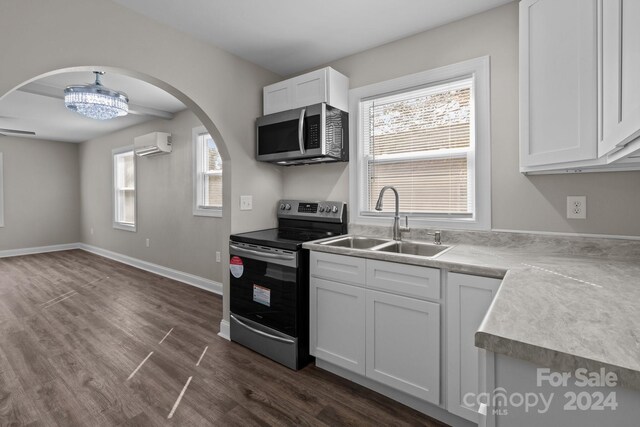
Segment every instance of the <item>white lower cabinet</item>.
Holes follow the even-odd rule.
[[[447,405],[448,411],[474,422],[479,422],[478,409],[475,398],[465,399],[465,395],[477,396],[479,392],[479,379],[483,372],[479,367],[479,350],[475,345],[475,334],[490,306],[500,285],[501,280],[454,273],[448,273],[446,286],[447,298]]]
[[[366,290],[366,376],[387,385],[438,405],[440,398],[439,392],[440,380],[440,308],[439,304],[376,291]]]
[[[386,390],[400,391],[430,408],[416,407],[428,413],[434,408],[449,416],[446,411],[476,423],[480,421],[477,407],[465,404],[464,397],[466,393],[477,393],[482,382],[478,348],[474,344],[474,337],[500,285],[500,280],[460,274],[444,273],[439,269],[311,251],[310,272],[310,352],[318,359],[359,375],[376,385],[371,387],[385,395]],[[441,384],[446,384],[446,400],[441,394]],[[442,358],[445,354],[446,368]]]
[[[310,282],[310,320],[310,352],[313,356],[365,376],[365,288],[311,277]]]

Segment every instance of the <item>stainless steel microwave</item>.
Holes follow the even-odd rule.
[[[325,103],[321,103],[310,106],[276,113],[258,118],[256,122],[256,133],[257,137],[256,154],[257,160],[284,165],[289,165],[344,161],[348,161],[349,134],[348,129],[348,113],[330,106]]]

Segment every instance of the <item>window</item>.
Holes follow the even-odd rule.
[[[200,216],[221,216],[223,199],[222,188],[222,160],[214,140],[204,127],[200,127],[193,130],[194,146],[194,203],[193,214]]]
[[[357,171],[351,193],[356,198],[350,202],[358,208],[354,222],[367,223],[389,222],[384,217],[392,216],[395,209],[391,193],[386,193],[382,213],[374,210],[381,188],[390,184],[399,191],[401,215],[410,217],[413,224],[438,227],[486,229],[490,227],[490,175],[488,58],[481,58],[454,65],[352,90],[350,94],[352,111],[357,111],[352,116],[352,129],[357,131],[357,156],[351,157]]]
[[[113,151],[113,179],[114,201],[114,228],[132,231],[136,231],[136,184],[135,157],[133,148],[128,147],[119,149]]]
[[[4,184],[3,171],[3,155],[4,154],[0,153],[0,227],[4,227],[4,209],[3,188]]]

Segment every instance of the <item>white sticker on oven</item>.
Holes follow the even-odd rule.
[[[270,306],[270,289],[254,284],[253,287],[253,301],[263,305]]]
[[[237,256],[233,256],[230,261],[230,272],[235,278],[239,278],[243,275],[244,269],[243,263],[241,258]]]

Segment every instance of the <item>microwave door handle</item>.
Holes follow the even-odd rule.
[[[299,149],[301,153],[301,154],[305,154],[304,139],[304,119],[306,112],[306,108],[302,108],[304,109],[301,109],[300,114],[298,126],[298,131]]]

